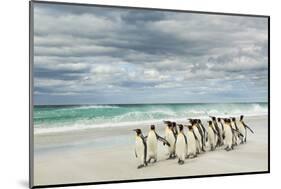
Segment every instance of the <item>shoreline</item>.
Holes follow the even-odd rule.
[[[228,152],[220,148],[212,152],[206,152],[193,159],[187,159],[183,166],[177,165],[176,160],[166,160],[166,148],[159,143],[158,147],[159,155],[159,161],[140,170],[136,169],[137,163],[134,154],[134,142],[135,134],[132,130],[134,126],[110,128],[95,128],[71,132],[34,135],[34,169],[35,185],[81,182],[92,182],[118,180],[122,180],[154,178],[217,174],[230,173],[245,172],[266,171],[268,167],[267,163],[268,151],[268,117],[267,116],[259,116],[245,117],[245,122],[255,131],[254,135],[248,133],[248,140],[247,144],[240,145],[232,151]],[[164,132],[164,124],[162,128],[156,125],[156,130],[162,137]],[[150,125],[143,125],[141,128],[146,135]]]

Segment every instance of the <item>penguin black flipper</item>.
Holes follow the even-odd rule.
[[[234,134],[234,131],[238,133],[238,136],[244,137],[244,135],[238,130],[231,128]]]
[[[222,132],[224,133],[224,127],[222,123],[220,123],[222,128]]]
[[[170,148],[170,144],[167,140],[160,136],[155,132],[157,140],[158,140],[162,142],[163,142],[164,146],[166,143]]]
[[[187,138],[185,134],[183,134],[185,141],[186,145],[187,143]]]
[[[196,125],[197,129],[198,129],[199,133],[203,139],[203,132],[200,126],[198,125]]]
[[[142,142],[143,140],[144,148],[144,165],[147,165],[146,158],[147,160],[147,145],[145,139],[145,137],[143,136],[141,136]]]
[[[200,143],[198,139],[193,130],[192,131],[192,132],[197,142]]]
[[[255,134],[254,133],[254,132],[249,126],[244,123],[244,121],[241,121],[245,128],[249,129],[251,133]]]
[[[206,130],[201,122],[198,124],[200,124],[205,135],[206,131]]]
[[[135,149],[135,156],[138,157],[136,151]]]
[[[215,134],[216,135],[218,135],[217,131],[211,126],[211,128]]]

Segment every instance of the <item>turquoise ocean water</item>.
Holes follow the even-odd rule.
[[[210,116],[208,115],[223,116],[231,116],[229,115],[237,116],[241,114],[246,115],[266,115],[268,111],[268,103],[226,103],[222,104],[208,103],[188,103],[186,104],[144,104],[100,105],[42,105],[34,107],[34,129],[35,133],[59,132],[63,132],[71,130],[76,130],[88,128],[103,127],[115,127],[122,126],[147,124],[164,120],[174,119],[177,120],[185,120],[188,118],[202,118]]]

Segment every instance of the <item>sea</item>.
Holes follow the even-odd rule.
[[[210,116],[238,116],[242,114],[246,116],[264,115],[268,115],[268,103],[262,102],[256,103],[192,103],[170,104],[111,104],[89,105],[35,105],[33,109],[33,113],[34,133],[36,134],[58,132],[64,132],[91,128],[104,127],[118,127],[134,125],[146,125],[153,123],[161,122],[164,120],[185,120],[188,118],[207,118]]]

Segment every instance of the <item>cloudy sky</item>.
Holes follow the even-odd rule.
[[[134,103],[166,103],[199,102],[267,102],[268,80],[268,41],[267,18],[259,17],[248,17],[155,11],[147,10],[107,8],[35,3],[34,12],[34,96],[35,104],[105,104]]]

